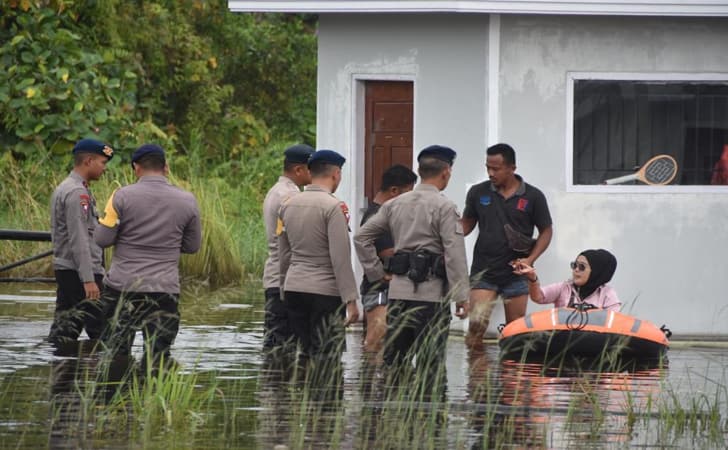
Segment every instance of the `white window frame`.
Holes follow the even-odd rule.
[[[728,73],[708,72],[699,73],[661,72],[567,72],[566,89],[566,154],[565,169],[566,192],[577,193],[612,193],[635,194],[715,193],[728,194],[728,186],[696,185],[672,185],[660,186],[638,185],[575,185],[573,178],[573,165],[574,149],[573,145],[574,121],[574,88],[576,80],[637,81],[699,82],[704,81],[718,81],[725,82],[728,86]]]

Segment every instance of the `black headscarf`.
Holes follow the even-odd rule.
[[[601,286],[609,282],[612,278],[616,270],[617,262],[616,258],[609,251],[602,249],[591,249],[580,252],[580,255],[585,257],[589,263],[591,270],[590,276],[585,284],[578,288],[579,295],[582,300],[588,297]]]

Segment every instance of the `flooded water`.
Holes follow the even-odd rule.
[[[136,340],[132,361],[113,360],[104,370],[107,375],[97,384],[102,357],[82,346],[79,355],[61,355],[43,341],[51,324],[54,294],[50,285],[0,285],[0,448],[264,448],[468,448],[725,448],[728,434],[728,348],[674,342],[666,363],[623,367],[613,371],[568,365],[547,369],[540,364],[500,360],[498,345],[491,342],[482,352],[468,353],[460,335],[450,335],[447,351],[447,382],[444,397],[412,399],[406,388],[391,396],[385,368],[361,353],[362,329],[349,330],[342,374],[330,377],[341,387],[331,396],[318,396],[321,386],[312,386],[306,376],[281,369],[280,358],[265,358],[261,353],[263,311],[260,289],[185,292],[182,299],[182,326],[172,352],[179,365],[179,379],[168,383],[174,394],[138,395],[152,384],[116,383],[142,354],[140,335]]]

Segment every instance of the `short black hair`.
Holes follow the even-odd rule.
[[[449,163],[437,158],[429,156],[425,156],[420,158],[419,162],[418,171],[419,174],[422,179],[426,179],[434,177],[440,175],[442,172],[451,167]]]
[[[164,156],[160,154],[156,153],[150,153],[140,157],[137,161],[133,162],[145,170],[152,170],[159,171],[163,170],[166,164],[166,160]]]
[[[492,146],[488,147],[486,152],[488,156],[502,155],[504,162],[508,164],[515,165],[516,163],[516,158],[515,151],[510,145],[503,143],[499,143]]]
[[[81,151],[80,151],[73,154],[73,160],[74,166],[80,166],[87,157],[90,156],[97,155],[97,153]]]
[[[290,161],[286,159],[284,161],[283,168],[284,172],[290,173],[294,170],[296,166],[302,166],[300,165],[306,166],[306,163],[296,162]]]
[[[322,160],[318,160],[320,161],[315,161],[308,164],[309,171],[312,177],[318,177],[330,175],[334,171],[332,170],[340,167]]]
[[[388,168],[382,175],[380,191],[384,192],[393,187],[402,187],[414,184],[417,180],[417,175],[412,170],[405,166],[400,164],[396,164]]]

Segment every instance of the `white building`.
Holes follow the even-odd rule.
[[[670,327],[677,336],[728,334],[728,304],[723,287],[727,271],[728,186],[710,184],[716,163],[728,148],[728,1],[615,0],[608,2],[566,0],[500,1],[356,1],[229,1],[230,10],[319,13],[318,147],[336,149],[348,158],[339,194],[355,213],[364,206],[379,172],[394,161],[412,165],[419,149],[438,142],[458,150],[453,179],[445,193],[462,208],[468,185],[484,180],[484,148],[496,142],[509,142],[517,151],[518,173],[546,194],[554,222],[554,239],[537,264],[543,282],[561,281],[570,275],[568,264],[584,248],[608,248],[620,261],[613,283],[624,304],[623,311]],[[604,179],[627,174],[654,155],[663,153],[673,155],[681,167],[672,186],[602,185]],[[502,320],[502,313],[495,312],[490,328]]]

